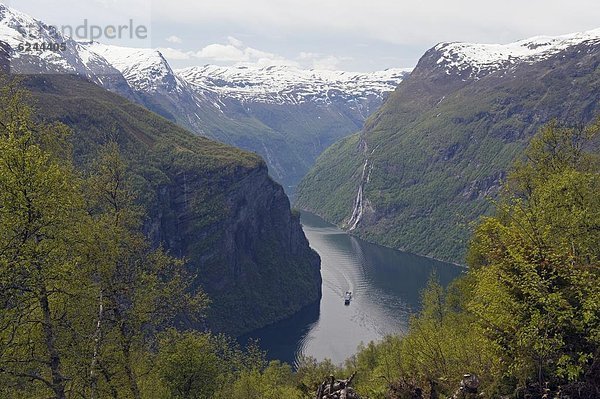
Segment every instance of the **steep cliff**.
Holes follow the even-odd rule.
[[[270,178],[264,161],[257,156],[207,139],[195,136],[147,110],[84,80],[73,76],[38,76],[26,77],[24,83],[33,93],[43,119],[63,121],[74,130],[72,139],[77,160],[83,167],[101,144],[109,140],[116,140],[131,167],[141,203],[147,210],[146,232],[156,245],[161,244],[174,255],[187,258],[190,269],[196,274],[195,286],[201,286],[211,297],[212,303],[207,324],[214,330],[237,334],[268,324],[290,315],[320,297],[320,261],[317,254],[311,250],[301,228],[298,217],[292,214],[288,200],[281,187]]]
[[[158,197],[158,206],[151,211],[150,235],[155,242],[164,242],[173,253],[189,257],[191,267],[199,272],[198,281],[213,300],[209,313],[209,325],[213,330],[235,333],[245,332],[286,317],[320,297],[320,259],[309,247],[300,225],[299,216],[290,212],[290,204],[282,188],[269,177],[266,165],[262,161],[250,168],[235,168],[230,174],[219,176],[217,182],[210,181],[216,177],[214,172],[208,176],[197,173],[197,167],[184,160],[175,160],[164,167],[176,168],[177,174],[171,177],[173,184],[161,187]],[[202,211],[194,204],[202,203]]]

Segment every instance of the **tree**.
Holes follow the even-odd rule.
[[[220,377],[224,371],[214,340],[209,333],[188,332],[182,335],[173,330],[168,330],[160,340],[160,349],[157,362],[160,376],[169,390],[173,398],[198,399],[211,399],[218,388],[220,382]]]
[[[90,367],[90,388],[92,397],[97,397],[99,372],[103,369],[104,380],[110,391],[114,392],[115,380],[122,379],[135,399],[141,397],[135,365],[135,351],[143,353],[149,349],[159,331],[173,325],[178,317],[197,321],[208,302],[202,291],[192,296],[188,289],[193,278],[189,276],[182,261],[169,256],[160,248],[152,249],[141,231],[143,210],[135,204],[135,195],[131,187],[131,172],[121,156],[116,143],[110,142],[101,148],[86,183],[89,213],[95,224],[95,245],[87,258],[95,260],[90,271],[94,282],[97,304],[92,361]]]
[[[522,387],[532,380],[536,382],[540,395],[548,382],[552,386],[563,385],[583,380],[598,356],[600,337],[600,181],[598,157],[587,151],[598,131],[597,127],[573,129],[561,127],[555,121],[542,129],[532,141],[526,153],[525,160],[517,164],[509,177],[497,206],[497,215],[483,219],[475,234],[469,256],[474,278],[473,294],[467,307],[476,317],[486,333],[500,348],[498,354],[506,365],[505,375],[515,377]]]
[[[126,397],[141,398],[140,382],[153,372],[158,333],[176,325],[187,327],[182,321],[197,321],[208,302],[203,293],[191,294],[189,289],[191,278],[183,260],[171,257],[160,247],[154,248],[143,234],[143,209],[136,205],[136,196],[130,183],[132,172],[120,155],[118,146],[111,142],[99,149],[97,157],[86,176],[75,170],[68,139],[69,131],[64,125],[37,122],[28,97],[14,81],[1,85],[0,100],[4,107],[0,111],[0,397],[48,398],[83,397]]]
[[[282,364],[278,361],[272,361],[264,370],[254,369],[250,369],[244,370],[240,373],[238,378],[229,385],[224,386],[222,390],[217,393],[216,398],[239,399],[277,399],[281,398],[300,399],[303,397],[301,392],[295,385],[295,380],[290,366],[286,364]]]
[[[63,351],[66,345],[65,333],[70,327],[66,315],[71,304],[77,300],[80,291],[75,277],[79,275],[78,236],[85,219],[79,187],[79,181],[71,166],[66,138],[69,130],[61,124],[44,125],[34,122],[31,107],[26,105],[26,95],[13,84],[7,84],[2,87],[0,101],[3,105],[0,118],[0,373],[10,377],[8,383],[12,385],[27,381],[40,383],[51,389],[55,398],[64,399],[68,380],[64,372]],[[33,384],[29,389],[33,392],[43,389]]]

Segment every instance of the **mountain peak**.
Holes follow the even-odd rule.
[[[445,68],[448,74],[469,72],[469,77],[476,79],[492,72],[503,69],[522,62],[533,63],[542,61],[554,55],[571,47],[583,44],[595,45],[600,43],[600,28],[588,31],[558,36],[538,36],[507,44],[483,44],[455,42],[439,44],[433,48],[439,55],[436,64]]]
[[[104,59],[96,54],[91,52],[71,38],[64,35],[54,27],[0,3],[0,40],[9,46],[8,53],[10,60],[10,70],[16,73],[31,74],[43,73],[48,74],[77,74],[85,77],[100,85],[110,86],[119,80],[119,73]],[[42,44],[64,44],[64,50],[56,51],[50,48],[52,46],[38,48],[33,46]],[[28,45],[25,51],[19,51],[19,45]],[[107,76],[113,77],[102,81]]]
[[[123,47],[103,44],[96,42],[92,42],[83,45],[90,51],[104,58],[123,75],[133,89],[148,92],[156,91],[160,87],[164,89],[171,90],[177,87],[177,82],[172,69],[160,51],[149,48],[139,48]]]

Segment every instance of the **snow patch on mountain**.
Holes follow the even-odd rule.
[[[172,90],[177,88],[178,83],[173,71],[167,61],[158,50],[147,48],[136,48],[122,47],[102,44],[97,42],[85,43],[85,48],[105,59],[124,76],[131,87],[135,90],[150,93],[154,92],[160,89]]]
[[[0,40],[8,44],[12,49],[10,53],[11,62],[14,72],[21,73],[70,73],[82,75],[99,84],[102,76],[120,74],[105,59],[92,52],[88,51],[85,47],[68,37],[63,36],[57,29],[16,10],[0,4]],[[53,50],[40,48],[41,44],[50,45],[65,45],[65,50]],[[38,45],[37,49],[31,48],[20,51],[18,45]]]
[[[370,73],[359,73],[319,70],[304,70],[287,66],[272,66],[263,68],[248,66],[223,67],[210,65],[173,71],[168,62],[158,50],[147,48],[129,48],[103,44],[96,42],[78,42],[62,35],[57,29],[0,3],[0,40],[9,44],[12,49],[10,56],[13,71],[20,73],[69,73],[82,75],[100,85],[112,90],[123,90],[122,86],[115,85],[115,80],[123,79],[134,92],[150,94],[158,93],[175,95],[180,103],[182,95],[188,101],[200,104],[208,102],[220,109],[225,105],[224,101],[233,100],[243,103],[257,103],[295,105],[309,102],[320,105],[344,102],[352,104],[356,102],[355,108],[362,109],[365,100],[382,99],[386,93],[394,90],[410,69],[392,69]],[[43,50],[27,52],[17,51],[20,43],[66,43],[66,51]],[[112,81],[103,78],[107,75],[114,75]]]
[[[506,68],[521,62],[533,63],[542,61],[571,47],[583,44],[594,45],[600,44],[600,28],[590,31],[553,37],[547,36],[539,36],[507,44],[498,44],[452,43],[440,43],[435,48],[441,55],[436,64],[446,67],[446,74],[457,72],[470,71],[470,77],[477,78],[492,72]]]
[[[288,66],[278,66],[260,67],[240,66],[224,67],[212,65],[208,65],[201,67],[192,67],[176,70],[176,74],[189,83],[198,90],[216,93],[220,98],[230,98],[245,102],[285,104],[299,104],[311,101],[319,103],[329,104],[337,99],[347,100],[373,97],[381,97],[386,93],[394,90],[411,69],[391,69],[370,73],[358,73],[339,71],[315,70],[304,70]]]

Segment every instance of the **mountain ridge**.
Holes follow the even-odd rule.
[[[76,42],[40,21],[3,5],[0,9],[0,41],[7,42],[10,47],[12,71],[18,73],[69,73],[78,74],[109,90],[136,102],[194,133],[257,153],[267,161],[271,175],[290,192],[321,152],[336,140],[360,130],[366,118],[375,111],[406,74],[406,70],[391,70],[368,74],[328,71],[309,71],[288,67],[275,66],[253,69],[251,75],[242,67],[220,67],[210,66],[174,71],[158,50],[129,48],[104,45],[94,42]],[[43,51],[37,54],[18,51],[18,45],[27,42],[67,43],[65,52]],[[235,87],[239,90],[223,90]]]
[[[279,66],[275,65],[266,67],[236,66],[225,67],[212,65],[207,65],[200,67],[196,66],[176,70],[177,74],[194,86],[216,94],[220,97],[231,98],[244,102],[255,102],[280,104],[290,103],[295,104],[313,100],[318,103],[331,104],[331,99],[328,95],[330,91],[337,92],[341,95],[352,96],[357,98],[372,96],[382,97],[384,93],[393,91],[402,78],[410,70],[404,69],[390,69],[368,73],[360,73],[341,71],[317,70],[309,70],[286,66]]]
[[[586,43],[593,45],[600,43],[600,28],[558,36],[537,36],[506,44],[483,44],[460,42],[441,43],[432,48],[442,56],[435,62],[445,68],[447,74],[461,73],[466,70],[470,70],[470,78],[479,78],[483,75],[502,69],[508,69],[516,64],[523,62],[532,63],[542,61],[558,53],[571,47]]]

